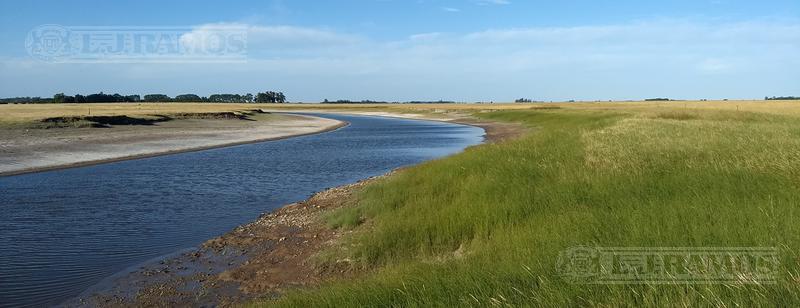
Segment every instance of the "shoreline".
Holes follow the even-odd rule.
[[[350,123],[336,120],[337,124],[325,127],[319,130],[310,132],[305,132],[257,139],[210,145],[171,150],[161,151],[110,158],[84,161],[50,166],[28,168],[17,170],[0,172],[0,178],[21,175],[68,169],[84,167],[116,162],[148,158],[175,154],[195,152],[214,149],[265,142],[324,133],[334,131],[349,125]],[[327,119],[313,116],[297,114],[289,112],[280,112],[283,114],[301,117],[321,119]]]
[[[353,195],[358,189],[375,181],[386,178],[404,168],[399,168],[384,174],[363,179],[353,183],[331,188],[315,193],[305,200],[285,205],[273,211],[264,213],[253,221],[245,223],[222,235],[207,240],[195,248],[163,256],[142,264],[135,270],[116,274],[104,281],[102,285],[92,286],[79,296],[64,303],[66,307],[89,305],[101,307],[122,305],[129,306],[210,305],[217,306],[233,306],[259,299],[276,298],[290,288],[313,286],[330,279],[351,277],[362,273],[348,268],[349,260],[337,260],[335,264],[318,268],[312,259],[317,253],[336,244],[339,238],[353,231],[330,228],[320,219],[325,213],[349,205]],[[484,130],[484,142],[473,146],[494,143],[521,135],[528,130],[519,125],[484,121],[473,118],[427,119],[414,117],[410,119],[439,121],[479,127]],[[196,296],[202,290],[203,297]]]

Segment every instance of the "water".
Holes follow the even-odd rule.
[[[104,278],[133,265],[198,244],[283,205],[304,199],[317,191],[387,172],[395,168],[455,153],[482,141],[483,130],[475,127],[436,122],[344,115],[323,115],[327,117],[350,122],[349,126],[332,132],[276,141],[112,163],[87,167],[0,178],[0,306],[52,305],[73,297]]]

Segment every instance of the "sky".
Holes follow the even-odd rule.
[[[216,1],[71,1],[0,1],[0,97],[31,96],[49,97],[56,93],[66,93],[177,94],[250,93],[269,90],[283,91],[290,101],[316,102],[327,99],[407,101],[411,100],[510,101],[519,98],[547,101],[582,100],[622,100],[667,97],[675,99],[747,99],[800,94],[800,1],[671,0],[634,1],[574,0],[553,1],[491,0],[468,0]],[[157,63],[148,61],[63,63],[47,61],[31,56],[25,42],[31,31],[42,25],[89,26],[98,29],[172,27],[185,30],[181,37],[202,37],[210,27],[246,29],[246,59],[232,63],[202,62]]]

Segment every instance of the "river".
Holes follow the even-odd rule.
[[[476,127],[447,123],[382,117],[318,114],[324,117],[350,122],[349,126],[330,132],[281,140],[117,162],[91,166],[0,178],[0,306],[44,306],[57,304],[80,293],[108,276],[139,263],[194,246],[257,218],[260,214],[306,198],[315,192],[388,172],[393,169],[456,153],[483,140],[483,130]]]

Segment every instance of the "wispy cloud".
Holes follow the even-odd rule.
[[[383,41],[324,28],[284,26],[248,25],[248,63],[204,66],[156,65],[80,66],[82,79],[51,78],[77,71],[75,66],[6,59],[0,61],[0,96],[31,95],[42,91],[56,93],[71,89],[81,93],[109,89],[120,91],[119,84],[131,85],[131,92],[167,92],[171,94],[203,88],[234,92],[251,91],[266,84],[291,94],[292,98],[312,101],[327,98],[408,100],[415,99],[503,100],[522,96],[541,99],[623,99],[667,95],[677,98],[711,98],[762,97],[766,95],[791,95],[800,92],[797,82],[800,69],[800,21],[775,22],[755,21],[716,24],[689,20],[654,20],[654,21],[592,26],[489,29],[471,33],[419,33],[394,41]],[[201,25],[195,33],[203,33]]]
[[[273,26],[252,25],[241,23],[210,23],[197,26],[192,31],[187,33],[182,36],[181,40],[189,40],[195,38],[201,38],[207,36],[211,29],[212,34],[217,32],[221,29],[229,28],[234,29],[246,29],[248,33],[248,44],[255,44],[257,49],[259,44],[267,44],[278,48],[316,46],[325,46],[357,43],[363,39],[355,35],[341,33],[331,30],[319,28],[288,26],[283,25]]]
[[[506,5],[511,3],[510,1],[506,0],[475,0],[475,2],[479,5]]]
[[[442,7],[441,9],[447,12],[460,12],[461,10],[457,8],[449,7]]]

